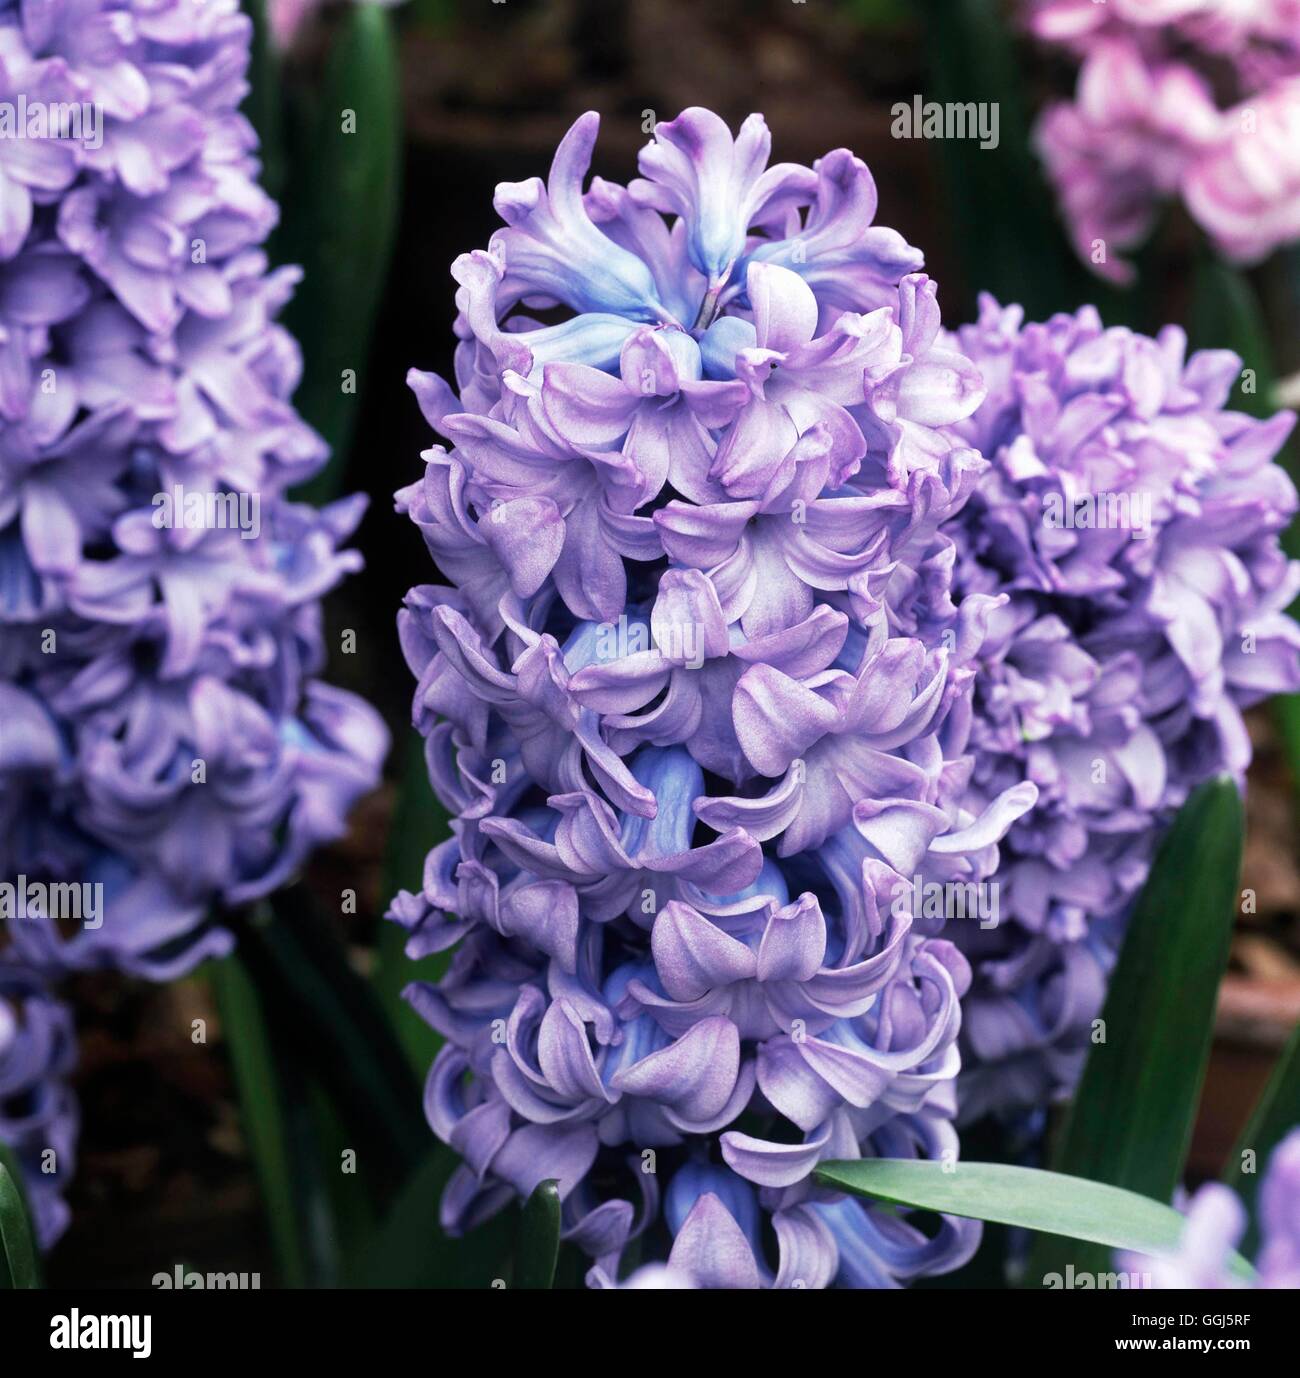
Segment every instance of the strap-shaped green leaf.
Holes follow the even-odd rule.
[[[1233,388],[1227,406],[1264,418],[1277,409],[1272,399],[1276,380],[1268,331],[1258,297],[1247,275],[1206,253],[1198,263],[1194,276],[1189,340],[1193,348],[1231,349],[1241,357],[1244,373]]]
[[[1247,1208],[1251,1220],[1241,1246],[1248,1255],[1253,1253],[1258,1241],[1258,1233],[1255,1204],[1262,1175],[1273,1150],[1292,1128],[1300,1123],[1300,1025],[1297,1025],[1276,1064],[1266,1087],[1224,1166],[1223,1181],[1238,1192]],[[1247,1151],[1254,1155],[1251,1173],[1244,1171]]]
[[[338,1265],[330,1203],[322,1187],[318,1153],[313,1138],[305,1071],[283,1045],[277,1047],[265,1019],[258,992],[238,956],[232,956],[208,968],[222,1019],[224,1038],[240,1100],[241,1125],[256,1172],[281,1283],[292,1288],[336,1285]]]
[[[29,1215],[20,1187],[4,1163],[0,1163],[0,1285],[8,1289],[34,1289],[40,1286],[38,1260]]]
[[[428,1150],[430,1132],[421,1112],[419,1086],[368,981],[353,969],[334,930],[305,888],[298,884],[279,891],[274,898],[274,919],[268,921],[265,911],[252,917],[236,916],[230,920],[239,937],[241,962],[257,986],[273,1040],[293,1050],[335,1101],[361,1156],[369,1163],[366,1179],[379,1190],[377,1204],[384,1205],[397,1194],[406,1176],[420,1165]]]
[[[1170,1201],[1182,1177],[1210,1048],[1218,986],[1227,961],[1241,861],[1243,820],[1240,792],[1232,778],[1222,775],[1199,786],[1181,810],[1160,847],[1146,885],[1136,905],[1111,980],[1098,1037],[1092,1047],[1051,1166],[1059,1172],[1125,1188],[1158,1201]],[[1026,1271],[1029,1279],[1063,1271],[1067,1262],[1084,1271],[1105,1272],[1110,1262],[1099,1249],[1084,1250],[1042,1238]]]
[[[427,853],[450,835],[450,818],[430,787],[424,739],[412,731],[409,736],[388,845],[383,893],[387,900],[402,889],[419,890]],[[409,934],[396,923],[385,921],[380,924],[371,982],[421,1083],[444,1040],[403,997],[404,990],[415,981],[437,982],[450,964],[452,953],[448,950],[412,962],[404,953]]]
[[[252,21],[253,31],[249,68],[249,93],[242,110],[256,129],[259,141],[258,152],[262,167],[260,180],[264,189],[274,199],[279,200],[282,195],[284,172],[283,135],[283,92],[281,80],[280,59],[276,44],[270,33],[266,0],[243,0],[243,7]]]
[[[994,113],[998,121],[991,147],[974,138],[939,140],[935,149],[946,194],[945,216],[952,222],[951,247],[965,260],[967,288],[972,299],[976,287],[1024,305],[1029,319],[1042,319],[1076,301],[1075,286],[1084,273],[1073,261],[1032,146],[1023,61],[1015,51],[1016,35],[993,0],[927,0],[920,8],[929,72],[924,97],[939,104],[954,103]],[[972,313],[975,301],[956,302],[950,283],[944,306],[961,320]]]
[[[285,323],[302,345],[303,379],[293,400],[306,420],[322,434],[334,452],[328,465],[297,494],[319,504],[339,493],[365,382],[366,363],[397,226],[402,153],[399,73],[393,15],[380,3],[350,5],[334,36],[317,101],[315,119],[305,126],[306,135],[286,151],[294,166],[284,199],[284,218],[275,253],[302,266],[304,277],[285,313]],[[353,375],[345,391],[344,373]]]
[[[408,1178],[402,1191],[366,1249],[350,1262],[349,1286],[392,1289],[485,1289],[508,1284],[512,1235],[520,1212],[510,1207],[461,1238],[449,1238],[439,1226],[439,1200],[459,1162],[453,1150],[433,1140],[423,1166]]]
[[[557,1180],[549,1179],[541,1182],[535,1187],[523,1209],[516,1260],[514,1282],[517,1289],[546,1290],[553,1288],[560,1242],[561,1206]]]
[[[1176,1247],[1186,1220],[1173,1208],[1133,1192],[1089,1180],[1048,1171],[997,1163],[880,1159],[824,1162],[814,1174],[823,1186],[890,1203],[1025,1228],[1047,1234],[1150,1255],[1168,1252]],[[1246,1278],[1252,1270],[1234,1255],[1233,1267]],[[1114,1265],[1107,1252],[1101,1272],[1114,1272]]]

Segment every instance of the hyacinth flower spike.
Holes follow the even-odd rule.
[[[957,1039],[970,970],[932,913],[915,911],[918,885],[983,882],[996,868],[998,840],[1037,796],[1023,780],[970,808],[967,745],[975,659],[1000,596],[949,597],[954,546],[941,527],[967,501],[986,462],[954,432],[984,396],[978,370],[941,335],[937,296],[914,248],[873,221],[877,190],[865,165],[841,149],[808,168],[767,164],[770,137],[757,115],[735,137],[713,113],[696,108],[658,126],[629,187],[585,179],[598,119],[584,115],[562,140],[548,178],[497,188],[504,230],[457,262],[456,384],[413,370],[410,384],[441,443],[427,451],[425,475],[397,495],[448,583],[413,588],[398,621],[433,783],[454,816],[452,836],[429,853],[420,890],[393,901],[413,955],[455,947],[446,976],[408,996],[446,1041],[426,1085],[429,1124],[463,1159],[442,1200],[443,1227],[459,1234],[548,1177],[559,1181],[565,1235],[590,1255],[592,1286],[617,1285],[628,1243],[691,1286],[887,1286],[960,1265],[976,1245],[978,1226],[952,1219],[931,1239],[908,1220],[812,1185],[821,1158],[953,1153]]]

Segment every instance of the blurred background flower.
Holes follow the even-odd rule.
[[[286,494],[323,465],[328,451],[288,403],[301,371],[296,343],[274,320],[298,274],[269,267],[261,249],[277,210],[258,185],[255,135],[239,112],[252,28],[235,3],[105,4],[8,7],[0,12],[0,96],[10,109],[58,99],[78,118],[59,138],[5,137],[4,225],[0,228],[0,333],[5,353],[0,441],[0,641],[0,873],[16,889],[44,888],[43,901],[7,907],[4,963],[47,979],[98,966],[168,980],[232,946],[219,911],[261,898],[293,876],[316,845],[342,834],[352,803],[375,784],[388,739],[380,717],[360,698],[316,680],[326,661],[319,599],[360,557],[340,550],[365,509],[363,496],[314,511]],[[67,1097],[42,1079],[70,1070],[66,1009],[34,996],[11,1004],[3,1055],[37,1107],[60,1106]],[[47,1112],[57,1178],[71,1169],[71,1116]],[[36,1112],[0,1128],[25,1155],[45,1123]],[[62,1219],[38,1200],[37,1213],[47,1243]],[[64,890],[95,899],[67,913]]]
[[[1004,922],[994,931],[965,925],[957,933],[974,966],[976,983],[964,1007],[962,1115],[1035,1110],[1071,1093],[1091,1043],[1128,911],[1144,883],[1160,833],[1197,784],[1222,771],[1244,780],[1252,749],[1241,711],[1266,696],[1300,689],[1300,631],[1285,611],[1300,585],[1300,564],[1286,560],[1277,540],[1297,507],[1295,487],[1275,459],[1296,419],[1285,411],[1264,422],[1226,409],[1242,360],[1222,349],[1186,356],[1186,334],[1170,325],[1155,339],[1104,325],[1091,308],[1026,325],[1021,310],[984,298],[977,324],[961,327],[955,337],[984,376],[989,396],[959,430],[993,465],[959,519],[958,596],[997,589],[1011,599],[994,613],[975,690],[974,782],[993,792],[1026,777],[1040,789],[1037,807],[1011,827],[998,872]]]
[[[1238,1196],[1229,1188],[1214,1182],[1201,1187],[1186,1206],[1187,1223],[1176,1253],[1154,1257],[1128,1253],[1117,1257],[1117,1266],[1143,1276],[1143,1285],[1163,1290],[1214,1290],[1246,1287],[1294,1290],[1300,1287],[1300,1130],[1293,1130],[1274,1150],[1266,1165],[1258,1196],[1260,1250],[1253,1260],[1257,1274],[1249,1284],[1231,1269],[1230,1252],[1240,1246],[1247,1227],[1247,1212]]]
[[[1074,99],[1050,104],[1040,117],[1034,140],[1057,192],[1078,253],[1103,276],[1128,283],[1134,266],[1119,256],[1146,241],[1165,202],[1178,198],[1225,258],[1251,264],[1300,237],[1300,8],[1291,0],[1171,0],[1167,3],[1125,0],[1099,5],[1089,0],[1027,0],[1027,24],[1041,40],[1063,46],[1081,59]]]

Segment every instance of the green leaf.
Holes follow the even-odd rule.
[[[316,105],[317,115],[291,152],[297,177],[285,198],[285,216],[275,253],[302,266],[305,277],[285,313],[286,326],[300,342],[304,357],[303,379],[293,400],[306,420],[322,434],[334,453],[327,467],[295,494],[318,504],[338,495],[359,407],[365,392],[368,354],[397,226],[401,161],[400,81],[392,16],[381,4],[365,3],[350,6],[335,35]],[[356,391],[343,391],[344,370],[356,372]]]
[[[269,31],[265,0],[243,0],[243,5],[253,24],[249,69],[249,92],[243,110],[259,136],[259,154],[262,166],[260,181],[267,194],[278,201],[282,194],[284,176],[282,88],[279,53]]]
[[[1256,1206],[1259,1185],[1269,1157],[1278,1144],[1300,1121],[1300,1025],[1297,1025],[1276,1064],[1266,1087],[1230,1155],[1223,1176],[1223,1181],[1239,1193],[1249,1213],[1250,1223],[1242,1243],[1243,1252],[1253,1256],[1259,1241]],[[1243,1172],[1243,1155],[1248,1151],[1254,1152],[1254,1172]]]
[[[978,1248],[965,1265],[956,1270],[915,1280],[913,1286],[925,1290],[1006,1290],[1010,1287],[1009,1262],[1012,1255],[1013,1233],[1012,1228],[990,1221],[983,1230]],[[1023,1150],[1020,1143],[1021,1129],[1002,1122],[989,1115],[962,1128],[961,1151],[968,1160],[1021,1165]]]
[[[384,883],[385,899],[389,899],[401,889],[419,890],[427,852],[450,835],[449,817],[430,788],[423,737],[410,733],[390,836]],[[414,981],[436,982],[448,968],[452,954],[449,950],[412,962],[403,951],[409,934],[396,923],[385,921],[380,924],[372,983],[416,1074],[422,1081],[444,1040],[402,997],[402,992]]]
[[[489,1287],[510,1277],[512,1224],[519,1211],[512,1207],[460,1240],[446,1237],[438,1224],[438,1198],[460,1161],[451,1149],[436,1143],[429,1159],[413,1178],[354,1272],[356,1285],[374,1287],[466,1288]],[[388,846],[383,890],[385,897],[420,887],[427,853],[450,834],[449,817],[430,787],[424,740],[413,732],[408,738]],[[413,962],[404,953],[408,935],[397,923],[384,921],[380,925],[371,984],[416,1076],[423,1080],[444,1040],[401,996],[413,981],[437,981],[453,957],[449,950]]]
[[[955,1164],[921,1160],[870,1159],[823,1162],[814,1173],[820,1185],[889,1203],[994,1222],[1103,1246],[1153,1255],[1176,1249],[1186,1219],[1171,1207],[1134,1192],[1077,1177],[1006,1164],[959,1161]],[[1242,1259],[1234,1257],[1231,1265],[1245,1277],[1252,1272]],[[1098,1272],[1115,1271],[1107,1251],[1106,1266]]]
[[[1248,276],[1206,254],[1198,266],[1194,281],[1188,342],[1195,348],[1231,349],[1241,357],[1244,367],[1254,373],[1254,391],[1248,392],[1236,385],[1228,405],[1258,417],[1269,417],[1276,408],[1275,395],[1278,380],[1267,323],[1258,294]],[[1276,695],[1270,705],[1281,736],[1296,792],[1300,796],[1300,695]],[[1300,465],[1293,436],[1276,459],[1294,480],[1300,479]],[[1300,523],[1293,521],[1280,537],[1285,551],[1292,558],[1300,557]],[[1295,618],[1298,610],[1294,603],[1289,613]]]
[[[962,265],[966,299],[961,301],[949,283],[943,295],[945,319],[959,320],[973,315],[975,290],[987,290],[1005,302],[1023,303],[1028,319],[1044,320],[1054,311],[1076,307],[1083,270],[1075,261],[1054,208],[1055,200],[1032,149],[1029,112],[1024,89],[1023,62],[1016,51],[1015,34],[995,0],[926,0],[920,8],[930,72],[924,99],[945,103],[975,103],[998,115],[997,147],[982,147],[976,138],[941,140],[934,149],[945,187],[953,250]]]
[[[41,1285],[32,1227],[25,1199],[17,1181],[4,1163],[0,1163],[0,1266],[0,1287],[7,1289],[36,1289]]]
[[[229,922],[240,936],[240,965],[230,997],[240,999],[229,1019],[233,1027],[249,1031],[233,1047],[241,1055],[244,1113],[265,1186],[268,1211],[285,1275],[294,1285],[336,1286],[344,1269],[353,1275],[365,1242],[436,1146],[422,1113],[418,1083],[369,982],[354,971],[337,936],[302,885],[279,892],[257,915],[234,915]],[[355,1172],[340,1172],[340,1152],[355,1151]],[[429,1227],[437,1232],[436,1213],[429,1215]]]
[[[1243,820],[1240,795],[1234,781],[1224,774],[1199,786],[1183,806],[1159,849],[1148,880],[1131,917],[1103,1010],[1104,1041],[1093,1045],[1051,1165],[1059,1172],[1125,1188],[1158,1201],[1170,1201],[1183,1173],[1211,1043],[1218,986],[1227,961],[1241,860]],[[1083,1271],[1108,1272],[1108,1262],[1097,1248],[1081,1253],[1046,1238],[1036,1246],[1027,1274],[1030,1278],[1063,1271],[1067,1261]]]
[[[419,1085],[368,982],[351,967],[341,943],[301,885],[276,893],[274,918],[241,916],[230,924],[239,934],[241,960],[257,985],[275,1048],[283,1048],[320,1082],[340,1110],[375,1204],[384,1208],[428,1153],[430,1132],[422,1114]]]
[[[303,1093],[302,1068],[294,1066],[298,1075],[284,1075],[290,1070],[287,1049],[274,1047],[255,986],[237,956],[210,965],[209,971],[240,1102],[242,1128],[254,1164],[282,1285],[293,1288],[327,1285],[334,1281],[337,1267],[328,1202],[321,1190],[318,1154]]]
[[[1290,768],[1293,788],[1300,795],[1300,695],[1282,694],[1274,697],[1270,705],[1282,739],[1283,747]],[[1292,530],[1298,530],[1293,522]]]
[[[355,1146],[354,1135],[348,1130],[339,1106],[326,1090],[318,1077],[310,1077],[305,1085],[307,1117],[319,1189],[329,1208],[325,1216],[330,1231],[334,1268],[330,1286],[340,1286],[347,1259],[365,1246],[374,1233],[379,1217],[375,1197],[364,1171],[347,1172],[342,1170],[343,1153]]]
[[[1257,296],[1249,279],[1243,273],[1206,254],[1200,261],[1195,272],[1188,342],[1196,349],[1229,349],[1241,356],[1243,367],[1254,373],[1254,392],[1243,391],[1240,380],[1231,395],[1228,406],[1264,418],[1274,411],[1272,400],[1276,379],[1267,327]]]
[[[438,1221],[439,1199],[452,1173],[460,1164],[455,1154],[444,1145],[435,1143],[420,1168],[411,1175],[368,1248],[354,1261],[349,1285],[371,1288],[434,1289],[483,1289],[504,1282],[509,1272],[509,1253],[516,1210],[506,1210],[462,1238],[452,1239],[443,1234]]]
[[[518,1288],[532,1290],[549,1290],[553,1287],[560,1244],[561,1206],[557,1180],[548,1178],[535,1187],[523,1209],[514,1275],[514,1285]]]

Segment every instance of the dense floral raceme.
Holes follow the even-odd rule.
[[[213,912],[267,894],[296,868],[315,844],[340,832],[351,801],[374,783],[386,743],[382,723],[364,702],[314,679],[324,663],[320,598],[359,558],[337,549],[359,520],[363,503],[347,500],[320,511],[287,500],[286,489],[319,469],[325,448],[288,402],[301,369],[297,346],[273,320],[294,285],[295,270],[270,271],[261,247],[277,211],[257,185],[256,137],[241,114],[251,27],[234,0],[52,0],[0,6],[0,284],[0,876],[4,958],[47,976],[98,965],[164,978],[230,946]]]
[[[939,527],[962,508],[986,463],[950,432],[983,397],[974,366],[940,340],[935,285],[919,272],[921,254],[874,220],[877,193],[866,166],[842,149],[808,167],[767,164],[771,137],[758,115],[733,135],[715,114],[696,108],[657,126],[629,186],[586,179],[598,118],[582,116],[559,146],[549,178],[498,186],[495,206],[505,223],[487,249],[458,258],[456,387],[419,371],[410,378],[429,423],[451,446],[428,450],[424,478],[398,494],[449,585],[413,588],[399,620],[433,784],[455,816],[453,837],[428,855],[421,891],[394,901],[414,956],[457,947],[444,980],[412,988],[413,1003],[446,1040],[426,1085],[430,1124],[465,1160],[443,1197],[443,1224],[456,1233],[548,1178],[560,1180],[566,1234],[592,1256],[591,1285],[615,1285],[626,1244],[700,1286],[887,1286],[959,1265],[975,1247],[975,1225],[951,1219],[931,1238],[903,1215],[824,1192],[810,1178],[819,1159],[952,1154],[957,1028],[970,974],[930,896],[981,885],[997,864],[997,840],[1036,796],[1024,783],[979,798],[965,751],[975,659],[1000,595],[949,598],[955,549]]]
[[[963,1116],[1041,1104],[1069,1090],[1080,1069],[1131,903],[1146,877],[1159,832],[1196,784],[1221,770],[1243,779],[1251,749],[1240,711],[1269,693],[1300,688],[1300,632],[1283,611],[1296,593],[1300,571],[1280,550],[1278,535],[1297,506],[1296,490],[1274,458],[1294,425],[1290,412],[1262,421],[1225,408],[1244,378],[1239,357],[1225,350],[1186,355],[1183,331],[1169,326],[1155,339],[1103,325],[1091,307],[1035,325],[984,297],[977,322],[952,339],[980,369],[989,393],[977,412],[954,428],[992,463],[975,494],[947,529],[959,547],[953,595],[1010,594],[990,616],[974,697],[974,782],[984,796],[1027,778],[1039,788],[1037,805],[1015,823],[1001,849],[998,925],[963,925],[957,934],[976,974],[964,1017]]]
[[[1118,1257],[1116,1265],[1139,1276],[1144,1287],[1184,1290],[1254,1288],[1294,1290],[1300,1288],[1300,1128],[1293,1128],[1272,1153],[1257,1195],[1260,1246],[1254,1261],[1254,1278],[1244,1277],[1231,1266],[1231,1253],[1241,1245],[1247,1222],[1246,1211],[1236,1193],[1220,1183],[1207,1184],[1198,1190],[1187,1208],[1187,1221],[1176,1252],[1156,1258],[1129,1253]]]
[[[1123,254],[1145,241],[1164,202],[1179,198],[1224,255],[1247,264],[1300,237],[1300,4],[1292,0],[1112,0],[1029,0],[1029,26],[1042,39],[1065,47],[1082,58],[1073,100],[1053,103],[1043,113],[1034,136],[1081,257],[1104,276],[1125,283],[1134,273]]]

